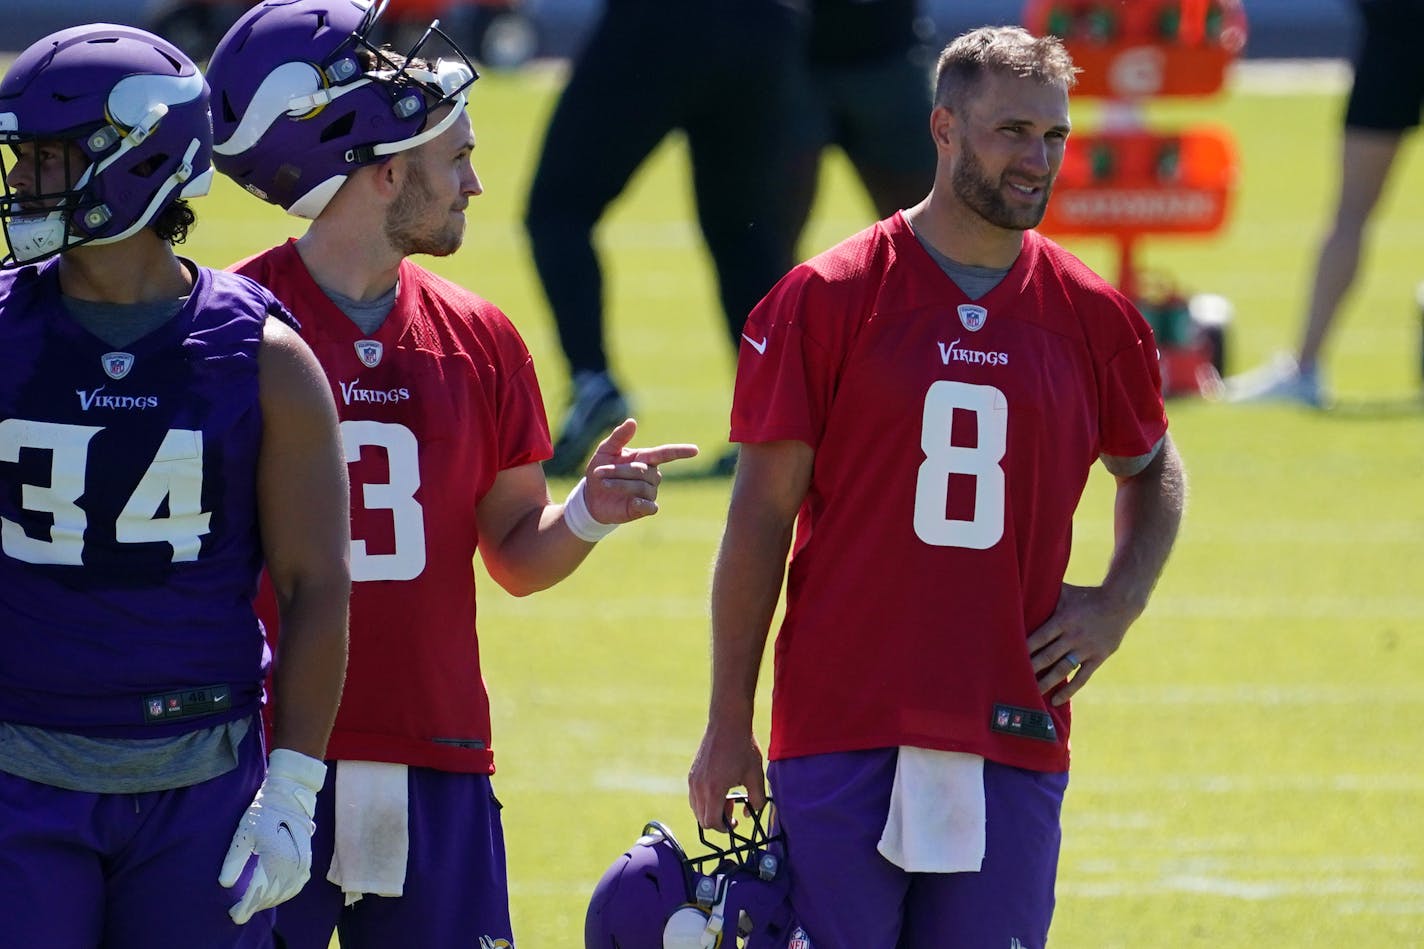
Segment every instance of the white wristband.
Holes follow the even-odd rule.
[[[590,543],[596,543],[614,531],[618,525],[599,522],[592,515],[587,506],[584,495],[586,479],[581,479],[573,489],[566,500],[563,509],[564,523],[573,534],[580,539]]]

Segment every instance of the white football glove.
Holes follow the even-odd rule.
[[[273,907],[295,896],[309,879],[316,796],[324,781],[327,766],[322,762],[289,749],[277,748],[270,754],[266,778],[240,822],[220,872],[219,884],[231,888],[238,880],[250,856],[256,854],[257,861],[243,898],[228,911],[236,924],[245,924],[256,912]]]

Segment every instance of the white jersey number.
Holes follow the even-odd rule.
[[[1007,404],[1003,393],[995,387],[943,380],[932,383],[926,395],[922,422],[921,445],[925,458],[918,471],[914,516],[914,533],[926,544],[984,550],[993,546],[1003,537],[1005,518],[1005,475],[1001,463],[1007,448]],[[948,518],[947,513],[952,474],[973,477],[974,503],[972,520]],[[949,441],[955,409],[974,413],[977,424],[977,446],[971,447],[954,446]]]
[[[382,448],[386,452],[390,481],[382,483],[362,483],[361,500],[366,510],[389,510],[393,519],[394,535],[394,552],[386,554],[369,554],[366,541],[353,538],[351,544],[351,575],[353,581],[389,580],[394,581],[411,580],[420,575],[426,564],[426,548],[422,509],[414,496],[421,484],[418,460],[418,443],[413,433],[405,425],[367,420],[349,420],[340,422],[346,461],[349,465],[359,460],[362,448],[368,446]]]
[[[27,510],[52,515],[49,539],[31,538],[17,522],[0,518],[0,546],[8,557],[34,564],[82,565],[87,514],[77,502],[85,490],[89,443],[102,428],[10,418],[0,421],[0,461],[18,463],[22,448],[47,449],[51,456],[49,485],[23,484],[20,503]],[[201,509],[203,445],[200,430],[170,430],[115,523],[115,539],[121,543],[167,542],[172,546],[172,562],[189,562],[197,560],[202,537],[208,533],[211,515]],[[168,511],[165,517],[156,516],[166,500]]]

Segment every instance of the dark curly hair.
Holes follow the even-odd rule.
[[[196,215],[186,199],[178,199],[157,214],[149,225],[159,237],[171,244],[175,245],[185,243],[189,231],[196,223]]]

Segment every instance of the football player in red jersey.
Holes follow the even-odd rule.
[[[490,785],[494,766],[488,697],[480,671],[473,561],[477,550],[495,580],[516,596],[546,588],[570,574],[613,526],[657,513],[659,464],[696,455],[694,445],[629,448],[636,424],[626,419],[597,448],[582,480],[564,504],[551,503],[541,463],[552,454],[549,433],[531,356],[511,321],[493,304],[413,263],[410,254],[449,255],[463,242],[466,206],[482,189],[470,161],[475,139],[465,105],[474,69],[435,28],[405,56],[377,48],[369,41],[382,7],[341,0],[275,0],[255,6],[226,34],[209,65],[215,100],[215,165],[250,191],[312,221],[304,236],[242,262],[237,269],[267,285],[296,314],[335,395],[352,485],[352,636],[347,682],[326,757],[333,762],[313,844],[313,880],[277,918],[277,930],[291,949],[326,949],[335,928],[343,946],[512,946],[500,808]]]
[[[928,197],[794,269],[761,303],[746,322],[730,431],[743,448],[712,586],[713,680],[708,725],[689,774],[690,801],[700,824],[724,821],[725,792],[740,785],[759,807],[769,778],[792,861],[794,909],[819,949],[1044,947],[1051,918],[1069,752],[1069,701],[1108,660],[1146,604],[1174,540],[1184,504],[1184,474],[1167,430],[1153,337],[1133,304],[1061,247],[1036,233],[1064,154],[1075,69],[1059,41],[1007,27],[978,29],[956,39],[941,54],[929,130],[938,154],[935,182]],[[1117,480],[1114,553],[1100,586],[1066,585],[1073,514],[1093,464],[1100,459]],[[777,641],[769,773],[751,727],[758,670],[789,555],[787,606]]]

